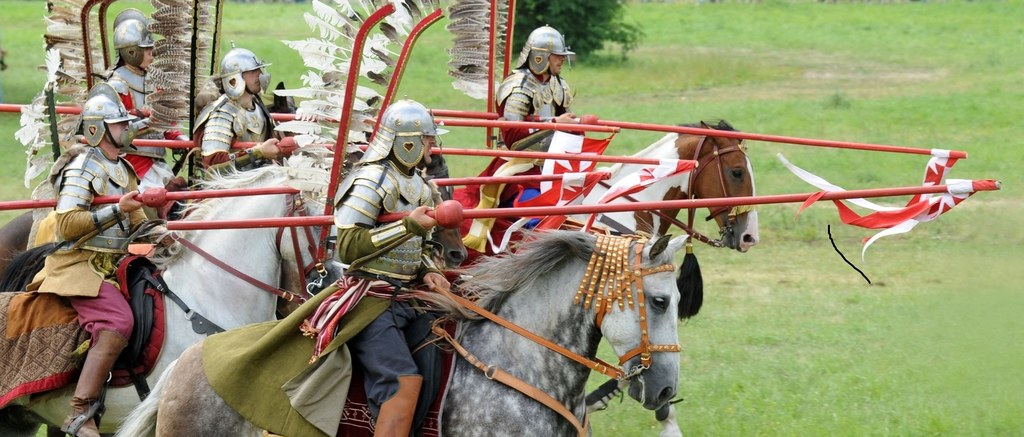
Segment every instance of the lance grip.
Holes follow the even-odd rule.
[[[452,200],[446,200],[436,207],[431,211],[427,211],[427,215],[435,219],[440,227],[451,229],[457,228],[461,226],[463,219],[463,207],[458,201]],[[409,215],[406,211],[405,213],[393,213],[380,215],[378,220],[382,222],[391,222],[400,220]]]

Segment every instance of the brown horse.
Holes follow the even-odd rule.
[[[0,228],[0,272],[4,271],[12,259],[19,253],[24,252],[27,248],[29,235],[33,222],[32,212],[28,211],[18,216]]]

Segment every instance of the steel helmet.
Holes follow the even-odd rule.
[[[115,90],[106,83],[96,84],[90,92],[89,97],[83,106],[81,114],[82,120],[82,131],[89,146],[98,146],[108,131],[108,124],[132,121],[137,118],[129,114]],[[112,139],[118,147],[124,147],[126,144],[121,144],[120,139]]]
[[[415,101],[407,99],[401,99],[388,106],[381,117],[378,128],[366,152],[359,162],[370,162],[384,160],[393,152],[396,162],[406,169],[414,168],[424,159],[425,147],[422,136],[435,136],[445,133],[445,130],[437,128],[430,110],[423,105]]]
[[[235,99],[241,96],[245,91],[245,83],[242,77],[242,73],[259,69],[272,65],[257,58],[253,52],[247,49],[236,47],[227,52],[222,59],[220,65],[220,73],[215,77],[220,79],[224,92],[230,98]],[[266,72],[262,72],[259,79],[261,90],[265,90],[269,87],[270,74]]]
[[[563,35],[553,28],[549,26],[543,26],[534,30],[529,36],[519,56],[519,67],[528,66],[531,72],[538,75],[548,72],[549,66],[549,54],[567,56],[576,54],[569,50],[565,43]]]
[[[148,20],[139,10],[127,9],[119,14],[115,20],[113,40],[114,47],[124,63],[137,67],[142,64],[144,56],[144,49],[154,47],[154,42],[151,33],[148,29]]]

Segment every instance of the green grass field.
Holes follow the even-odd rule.
[[[576,111],[619,120],[674,123],[720,118],[747,132],[969,151],[970,158],[958,163],[950,177],[1003,180],[1003,191],[978,194],[935,222],[922,224],[911,233],[878,241],[861,260],[860,241],[874,232],[842,225],[830,203],[815,205],[794,220],[798,205],[761,206],[761,244],[745,254],[697,247],[705,277],[705,304],[699,316],[682,325],[681,424],[688,435],[959,435],[973,436],[1020,435],[1024,429],[1024,299],[1021,295],[1024,194],[1019,166],[1024,163],[1024,84],[1024,29],[1019,25],[1020,2],[863,3],[845,4],[770,1],[757,4],[630,3],[627,16],[647,32],[641,46],[622,63],[613,50],[576,62],[566,76],[577,90]],[[750,142],[759,195],[814,191],[785,170],[774,155],[782,152],[789,160],[846,188],[873,188],[919,184],[927,157]],[[308,33],[300,17],[309,5],[245,5],[227,2],[225,36],[271,60],[274,79],[296,84],[302,69],[297,56],[276,40],[305,38]],[[43,2],[1,1],[0,30],[11,68],[0,74],[6,102],[26,103],[39,91]],[[444,70],[446,35],[440,22],[421,39],[404,79],[401,92],[432,107],[480,110],[485,106],[453,91]],[[651,415],[628,399],[592,417],[594,436],[655,435],[658,428]],[[0,114],[3,159],[0,164],[1,199],[25,199],[23,150],[12,138],[18,117]],[[609,152],[630,155],[660,135],[627,131],[618,136]],[[483,134],[462,127],[444,139],[448,146],[482,147]],[[453,159],[455,176],[475,175],[485,164],[478,159]],[[829,225],[837,247],[873,281],[870,286],[834,252],[827,233]],[[123,0],[113,10],[129,5],[151,10],[149,3]],[[901,205],[905,197],[881,201]]]

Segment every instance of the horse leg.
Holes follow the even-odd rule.
[[[172,370],[161,378],[164,390],[160,397],[156,417],[156,435],[176,436],[185,435],[252,436],[262,436],[261,431],[241,417],[218,396],[209,384],[202,367],[202,342],[188,348],[177,361]]]

